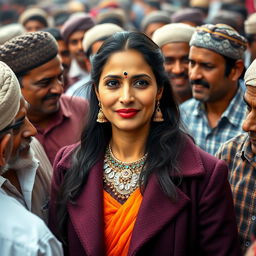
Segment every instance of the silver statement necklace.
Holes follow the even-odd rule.
[[[147,154],[138,160],[134,162],[123,162],[115,158],[112,152],[110,145],[109,145],[106,151],[104,160],[104,164],[103,181],[110,189],[117,198],[124,200],[128,198],[136,189],[138,186],[138,182],[140,174],[146,160]]]

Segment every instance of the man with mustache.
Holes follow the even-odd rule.
[[[181,113],[183,121],[199,147],[211,154],[215,154],[221,144],[240,133],[242,130],[241,126],[246,114],[246,106],[243,100],[243,89],[239,83],[239,79],[244,69],[244,65],[243,58],[247,43],[246,39],[231,27],[227,25],[221,24],[215,25],[207,24],[197,28],[192,37],[190,42],[189,63],[189,78],[191,82],[193,98],[181,104]]]
[[[180,104],[184,102],[192,97],[191,86],[188,77],[188,64],[189,46],[189,42],[195,30],[195,28],[189,25],[181,23],[174,23],[163,26],[155,31],[152,38],[155,43],[160,47],[165,59],[165,70],[169,76],[173,91],[175,95],[177,100]]]
[[[60,57],[63,68],[63,78],[64,92],[69,87],[68,74],[70,68],[71,62],[71,57],[70,52],[68,48],[67,44],[64,40],[61,34],[59,29],[51,27],[52,28],[47,28],[42,31],[44,31],[49,32],[56,40],[58,44],[58,53]]]
[[[0,179],[2,184],[2,189],[7,193],[18,201],[28,210],[32,212],[42,219],[47,223],[48,221],[48,209],[49,193],[52,174],[52,167],[40,143],[33,137],[37,133],[36,129],[27,118],[27,112],[29,108],[29,104],[24,99],[22,95],[19,100],[20,104],[19,110],[14,119],[13,132],[13,145],[11,155],[7,165],[5,166],[5,170],[1,175]]]
[[[242,128],[246,133],[241,134],[233,138],[221,146],[216,155],[219,158],[223,160],[228,164],[229,170],[229,181],[231,186],[236,213],[240,242],[244,252],[250,246],[253,233],[255,237],[256,211],[255,205],[256,199],[255,189],[256,185],[256,166],[255,162],[256,150],[256,61],[254,60],[247,70],[244,77],[246,88],[244,99],[247,106],[247,115],[243,123]]]
[[[57,151],[63,146],[75,143],[79,140],[81,131],[87,112],[88,102],[81,98],[70,97],[63,94],[63,70],[60,59],[58,55],[58,49],[57,42],[50,33],[41,31],[39,32],[27,33],[12,39],[0,46],[0,60],[7,63],[12,69],[18,78],[20,83],[23,96],[30,106],[28,110],[28,118],[36,128],[38,132],[36,137],[43,146],[51,163],[53,163]]]
[[[12,193],[15,191],[15,187],[7,180],[3,176],[9,169],[10,158],[13,146],[15,144],[13,132],[20,124],[21,120],[15,120],[15,116],[19,115],[19,109],[21,109],[20,103],[21,95],[19,83],[15,75],[9,67],[2,62],[0,62],[0,204],[1,208],[0,215],[0,255],[10,255],[14,256],[23,255],[42,255],[49,256],[54,255],[59,256],[63,255],[61,244],[48,229],[43,221],[26,209]],[[26,175],[23,175],[23,183],[28,182]],[[13,190],[9,192],[8,188],[12,188]]]

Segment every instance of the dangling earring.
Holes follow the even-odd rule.
[[[103,112],[101,107],[101,103],[99,103],[99,110],[98,114],[97,119],[96,121],[100,123],[104,123],[108,122],[108,121],[105,116]]]
[[[160,101],[158,100],[157,102],[155,111],[153,119],[154,122],[162,122],[164,121],[162,111],[161,113],[160,105]]]

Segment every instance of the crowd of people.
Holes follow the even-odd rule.
[[[256,131],[256,5],[254,1],[224,0],[157,1],[153,0],[104,0],[100,1],[70,1],[60,4],[44,5],[40,3],[31,6],[2,4],[0,23],[0,223],[0,255],[104,256],[148,255],[199,256],[256,256]]]

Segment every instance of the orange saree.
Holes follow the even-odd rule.
[[[104,191],[104,217],[105,229],[104,227],[105,234],[106,256],[126,256],[128,253],[131,238],[133,229],[142,200],[142,196],[139,189],[136,189],[130,196],[127,200],[123,205],[114,199],[111,195]]]

